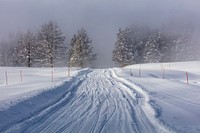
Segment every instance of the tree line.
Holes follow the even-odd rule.
[[[146,63],[170,62],[181,61],[185,61],[196,60],[198,59],[197,55],[194,54],[195,48],[195,43],[192,42],[192,30],[189,26],[189,28],[185,27],[178,30],[170,29],[171,28],[167,26],[159,29],[151,29],[147,27],[146,27],[132,26],[134,27],[122,29],[120,28],[117,34],[117,40],[115,43],[115,47],[113,51],[113,55],[112,58],[115,63],[121,67],[133,64]]]
[[[92,41],[89,37],[85,29],[80,29],[71,39],[70,43],[66,44],[66,37],[56,22],[50,21],[41,26],[37,32],[27,31],[26,33],[22,33],[17,36],[16,39],[5,42],[1,42],[0,47],[0,65],[3,66],[33,67],[44,67],[65,66],[67,65],[73,67],[87,67],[92,66],[92,62],[95,60],[97,55],[93,53],[93,48]],[[112,59],[118,66],[122,67],[133,64],[144,63],[172,62],[177,61],[196,60],[197,58],[193,52],[195,50],[194,43],[192,40],[192,28],[183,26],[177,30],[177,25],[176,28],[169,26],[164,26],[160,28],[151,28],[143,26],[131,26],[124,29],[120,28],[117,34],[117,37],[112,54]]]
[[[86,67],[90,66],[95,59],[96,55],[93,52],[92,42],[87,33],[85,29],[80,29],[73,37],[70,42],[70,46],[67,45],[65,41],[66,38],[62,31],[59,27],[56,22],[50,21],[47,23],[43,24],[39,30],[35,33],[28,31],[24,33],[18,35],[17,39],[13,40],[9,42],[2,42],[0,46],[0,66],[7,66],[30,67],[44,67],[65,66],[68,62],[68,66],[81,67]]]

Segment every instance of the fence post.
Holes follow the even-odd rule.
[[[160,63],[161,70],[162,72],[164,68],[163,63]]]
[[[131,67],[130,69],[130,75],[133,76],[133,74],[131,70]]]
[[[20,70],[20,77],[22,83],[22,70]]]
[[[68,77],[70,77],[70,67],[68,65]]]
[[[163,71],[163,77],[162,77],[164,80],[165,76],[165,68]]]
[[[139,77],[141,77],[141,69],[139,69]]]
[[[53,73],[54,75],[53,71],[53,67],[52,69],[52,84],[53,82],[54,76]]]
[[[8,85],[8,78],[7,71],[5,71],[5,73],[6,85]]]
[[[139,73],[139,77],[141,77],[141,73],[142,65],[140,63]]]
[[[189,78],[187,70],[186,72],[186,76],[187,84],[189,84]]]

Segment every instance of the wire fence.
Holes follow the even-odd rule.
[[[58,81],[62,79],[63,80],[68,78],[74,73],[80,69],[78,68],[10,68],[2,67],[4,68],[0,68],[0,86],[7,86],[15,84],[29,83],[34,82],[49,82],[53,83]]]

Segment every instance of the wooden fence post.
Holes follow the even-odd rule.
[[[189,83],[189,76],[187,70],[186,72],[186,81],[188,85]]]
[[[8,85],[8,75],[6,70],[5,73],[6,85]]]
[[[142,65],[140,63],[139,75],[139,77],[141,77],[141,73]]]
[[[53,82],[54,76],[53,69],[52,67],[52,84]]]
[[[20,70],[20,75],[21,83],[23,79],[22,78],[22,70]]]
[[[130,75],[133,76],[133,74],[131,70],[131,67],[130,69]]]
[[[70,67],[68,65],[68,77],[70,77]]]
[[[139,77],[141,77],[141,68],[139,71]]]
[[[165,76],[165,69],[163,71],[163,75],[162,77],[164,80]]]

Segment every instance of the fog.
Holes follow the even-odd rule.
[[[132,0],[0,0],[0,40],[6,40],[9,35],[13,33],[22,32],[26,31],[28,29],[32,30],[36,30],[44,23],[50,20],[56,21],[66,35],[68,42],[73,34],[77,32],[77,30],[83,27],[88,31],[88,36],[92,39],[95,53],[98,53],[98,59],[96,62],[96,66],[101,67],[107,67],[115,65],[112,61],[112,52],[116,38],[116,34],[121,26],[123,29],[124,27],[135,24],[146,25],[153,27],[158,27],[173,20],[173,21],[184,22],[189,22],[195,27],[196,31],[195,30],[196,35],[194,36],[198,36],[199,32],[200,16],[200,0]],[[197,45],[199,45],[199,40],[195,38]]]

